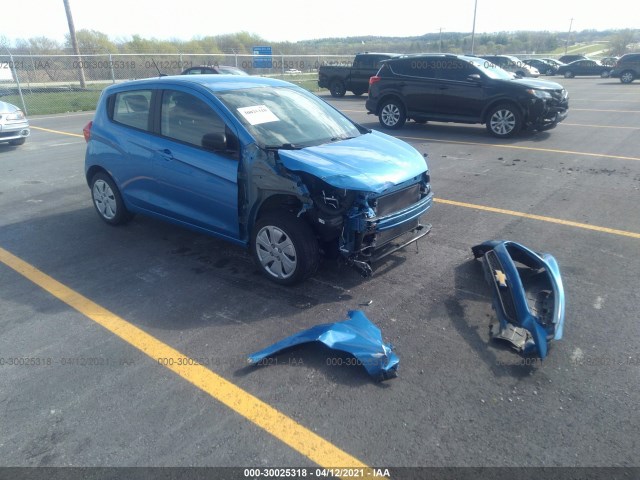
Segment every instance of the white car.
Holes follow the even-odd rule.
[[[29,123],[21,109],[12,104],[0,101],[0,143],[4,142],[8,142],[12,145],[23,145],[30,133]]]
[[[297,69],[292,68],[290,69],[285,70],[284,74],[300,74],[303,72]]]

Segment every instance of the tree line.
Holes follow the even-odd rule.
[[[408,53],[431,52],[468,53],[471,49],[472,38],[470,33],[454,32],[439,32],[410,37],[394,37],[366,36],[309,40],[294,42],[272,42],[257,35],[246,32],[213,36],[194,37],[190,40],[144,38],[136,34],[126,39],[112,39],[105,33],[93,30],[81,29],[76,34],[81,54],[154,53],[176,54],[180,53],[197,54],[251,54],[254,46],[271,45],[274,54],[292,55],[353,54],[364,51],[382,51]],[[609,55],[621,55],[629,51],[638,50],[638,45],[633,43],[640,41],[640,30],[625,29],[600,31],[586,30],[571,33],[567,39],[567,33],[540,31],[500,32],[476,34],[474,41],[474,53],[481,54],[519,53],[524,54],[548,53],[565,46],[571,46],[578,43],[603,42],[603,49]],[[68,34],[66,40],[62,43],[43,36],[16,40],[12,43],[5,37],[0,37],[0,45],[10,49],[13,54],[50,55],[71,53],[71,42]]]

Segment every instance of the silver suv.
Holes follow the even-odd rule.
[[[610,74],[611,77],[620,78],[621,83],[630,83],[635,79],[640,78],[640,53],[630,53],[622,56],[617,62]]]

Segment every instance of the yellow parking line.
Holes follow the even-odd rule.
[[[473,209],[530,219],[579,228],[617,235],[640,239],[640,233],[633,232],[592,225],[550,217],[503,209],[480,205],[461,202],[439,198],[435,198],[434,202]]]
[[[626,129],[640,130],[640,127],[624,126],[599,125],[585,124],[576,124],[564,122],[563,122],[558,125],[561,126],[573,126],[584,127],[603,128]]]
[[[346,467],[363,468],[368,472],[371,468],[298,423],[289,417],[203,366],[197,365],[185,355],[61,283],[26,262],[0,247],[0,261],[74,309],[84,315],[156,361],[160,359],[173,359],[173,361],[162,361],[164,366],[248,420],[255,424],[298,452],[324,468]],[[188,365],[178,365],[180,360]]]
[[[612,155],[595,153],[571,151],[567,150],[551,149],[511,145],[461,141],[453,140],[439,139],[424,137],[420,137],[398,136],[397,138],[412,140],[459,144],[497,148],[514,149],[536,151],[576,155],[597,157],[618,159],[640,161],[640,157],[633,157]]]
[[[59,134],[77,137],[84,138],[84,136],[80,134],[78,134],[67,132],[49,129],[41,127],[37,127],[30,124],[30,128],[33,129],[49,132]]]
[[[570,111],[585,111],[602,112],[606,112],[627,113],[640,113],[640,110],[632,111],[634,110],[619,110],[599,109],[586,109],[574,108],[570,108]]]

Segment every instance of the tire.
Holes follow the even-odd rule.
[[[392,99],[384,101],[379,111],[379,121],[382,127],[389,129],[398,129],[405,125],[406,119],[406,115],[404,107],[397,99]]]
[[[337,98],[344,97],[346,93],[346,88],[344,84],[341,80],[333,80],[330,85],[330,92],[332,96]]]
[[[107,174],[103,172],[99,172],[91,179],[91,193],[94,206],[98,214],[102,220],[111,225],[117,225],[126,223],[132,216],[126,209],[120,193],[112,178]]]
[[[21,138],[9,141],[9,144],[13,146],[17,146],[22,145],[26,142],[26,137],[22,137],[24,138]]]
[[[546,70],[545,75],[549,76],[553,76],[555,73],[553,69],[550,68]]]
[[[621,83],[628,84],[632,82],[635,78],[634,72],[627,70],[629,71],[625,71],[620,74],[620,79]]]
[[[600,74],[601,78],[609,78],[610,74],[610,72],[609,71],[605,71]]]
[[[522,116],[519,110],[512,104],[499,104],[490,111],[487,117],[486,128],[493,136],[500,138],[506,138],[511,137],[518,133],[522,127]]]
[[[575,75],[574,74],[572,71],[566,71],[564,74],[564,78],[574,78]]]
[[[299,282],[307,278],[317,270],[320,256],[318,242],[310,226],[301,219],[288,212],[272,212],[266,214],[255,223],[251,240],[251,248],[254,259],[261,272],[270,280],[281,285],[291,285]]]

